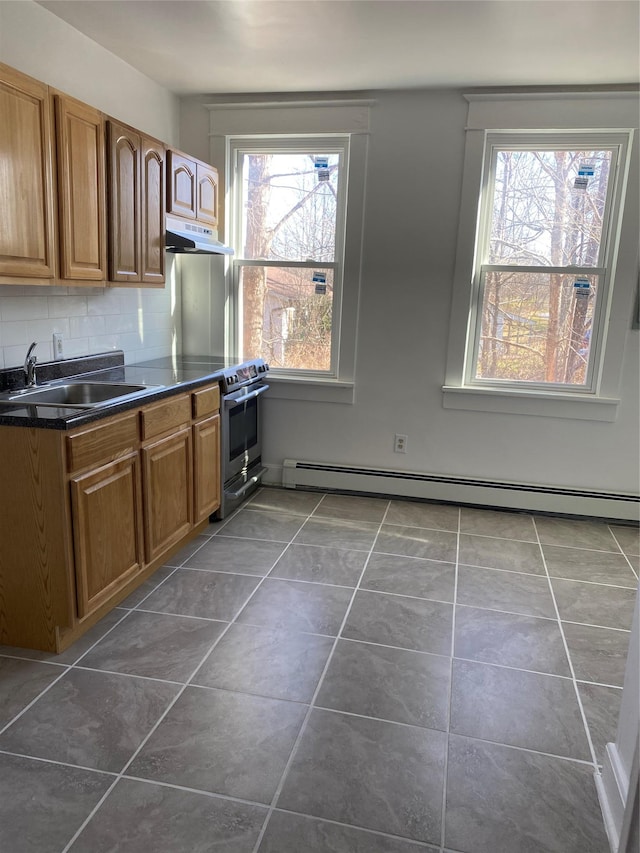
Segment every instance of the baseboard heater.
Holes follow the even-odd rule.
[[[640,519],[640,497],[632,494],[590,491],[571,488],[488,480],[382,469],[357,467],[284,459],[282,471],[282,486],[288,488],[315,488],[325,490],[439,501],[528,511],[634,521]]]

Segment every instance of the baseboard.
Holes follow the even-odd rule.
[[[373,468],[355,467],[299,460],[285,459],[280,472],[280,466],[267,465],[268,472],[264,480],[265,484],[279,485],[289,488],[310,488],[457,503],[538,512],[631,521],[640,520],[640,497],[632,494],[592,491],[574,488],[478,479]]]

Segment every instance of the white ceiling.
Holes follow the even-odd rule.
[[[636,83],[640,80],[639,0],[41,0],[40,4],[166,88],[179,94],[337,91],[427,87],[525,86]]]

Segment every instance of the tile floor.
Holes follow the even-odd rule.
[[[59,656],[0,647],[0,850],[4,853],[206,853],[450,853],[606,853],[608,849],[592,778],[606,742],[614,737],[640,559],[637,531],[624,526],[392,500],[263,489],[231,519],[211,526],[68,651]]]

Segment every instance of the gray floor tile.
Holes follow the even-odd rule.
[[[324,496],[314,512],[314,517],[324,517],[365,521],[380,523],[383,519],[389,504],[388,500],[367,497],[329,494]]]
[[[112,772],[120,772],[180,689],[177,685],[126,676],[80,670],[71,670],[0,736],[0,749]]]
[[[537,539],[532,517],[528,514],[513,512],[505,512],[466,507],[461,507],[460,529],[461,533],[475,534],[508,539],[537,542]]]
[[[5,657],[0,657],[0,730],[8,723],[47,687],[64,672],[64,667],[28,660]]]
[[[392,500],[385,521],[385,523],[436,529],[458,532],[459,510],[457,506],[441,504],[396,500]]]
[[[175,567],[179,567],[190,557],[195,553],[209,540],[210,536],[205,534],[200,534],[194,538],[181,548],[171,557],[166,561],[165,565]]]
[[[370,558],[364,575],[361,582],[361,588],[413,596],[449,602],[453,602],[455,579],[455,564],[389,554],[374,554]]]
[[[631,626],[636,595],[634,590],[604,585],[567,580],[553,579],[552,584],[561,620],[630,630]]]
[[[356,595],[343,632],[343,637],[364,641],[450,656],[453,608],[448,604],[402,596],[364,591],[358,591]]]
[[[625,554],[639,556],[640,554],[640,530],[637,525],[630,526],[614,525],[610,525],[611,532],[622,550]]]
[[[267,511],[244,508],[223,524],[217,532],[226,536],[243,537],[272,541],[289,542],[299,530],[304,520],[300,515],[278,511]]]
[[[392,838],[369,831],[335,824],[309,817],[289,813],[276,810],[271,817],[259,849],[257,853],[422,853],[436,852],[439,848],[404,840]]]
[[[301,491],[294,489],[263,487],[247,501],[246,508],[265,510],[279,510],[294,514],[307,515],[311,513],[319,503],[323,497],[322,493]]]
[[[158,568],[150,578],[143,583],[120,603],[119,607],[127,609],[132,609],[137,606],[167,578],[177,570],[175,566],[164,565]]]
[[[451,731],[457,734],[577,759],[590,760],[591,756],[583,721],[572,680],[549,675],[527,672],[484,664],[454,660],[451,702]]]
[[[572,547],[615,552],[619,550],[617,544],[605,523],[594,521],[576,520],[556,517],[536,516],[535,523],[541,543],[551,545],[564,545]]]
[[[602,763],[604,759],[606,744],[615,741],[622,694],[621,689],[595,684],[579,683],[578,688],[598,761]]]
[[[459,547],[459,563],[463,564],[532,574],[545,575],[544,565],[538,544],[461,533]]]
[[[451,735],[449,749],[446,814],[445,821],[445,844],[449,847],[471,853],[585,853],[608,853],[609,847],[605,834],[594,784],[592,767],[555,757]]]
[[[101,641],[83,658],[81,665],[93,669],[106,670],[180,682],[186,682],[212,645],[226,627],[227,623],[164,614],[135,611]]]
[[[379,523],[346,519],[332,519],[318,518],[314,516],[307,520],[294,539],[296,544],[321,545],[340,549],[369,551],[373,544],[379,527]]]
[[[333,655],[315,704],[327,708],[445,731],[447,727],[451,660],[447,657],[340,639]]]
[[[455,657],[491,663],[539,672],[568,676],[570,672],[562,638],[557,621],[459,606],[456,608],[455,631]]]
[[[229,621],[233,620],[260,582],[258,578],[245,575],[196,570],[181,568],[145,600],[143,609],[181,615]]]
[[[446,735],[441,732],[356,717],[328,711],[317,710],[312,712],[295,754],[277,803],[278,807],[417,840],[438,843],[440,838]]]
[[[394,554],[448,562],[456,562],[457,533],[439,530],[397,525],[383,524],[375,544],[374,551],[380,553]]]
[[[287,631],[279,631],[247,625],[233,624],[199,670],[192,683],[205,686],[300,702],[310,702],[334,642],[332,638]]]
[[[366,551],[354,551],[311,545],[291,544],[277,562],[271,572],[270,577],[309,581],[355,587],[362,573],[367,556]]]
[[[350,588],[267,578],[253,596],[238,618],[237,622],[261,626],[336,636],[340,628],[353,593]]]
[[[532,616],[556,618],[556,613],[547,578],[541,576],[476,567],[460,566],[458,572],[457,603],[495,610],[502,610]]]
[[[121,779],[70,849],[74,853],[142,853],[147,850],[151,853],[210,853],[214,848],[217,853],[250,853],[253,849],[266,815],[266,809],[261,807],[129,779]]]
[[[59,853],[65,846],[91,812],[113,781],[112,776],[71,767],[0,754],[0,850],[10,853]]]
[[[129,775],[264,803],[271,801],[306,713],[306,705],[218,690],[191,687],[187,688],[145,745],[129,769]]]
[[[631,636],[629,632],[577,624],[564,623],[563,627],[571,659],[577,679],[616,686],[623,686],[626,659]]]
[[[213,537],[194,555],[185,562],[184,568],[195,568],[206,570],[263,576],[267,575],[286,547],[286,544],[227,536],[221,534]]]
[[[637,580],[625,556],[621,554],[567,547],[543,545],[543,551],[548,570],[550,576],[576,580],[618,585],[633,588],[637,586]]]

